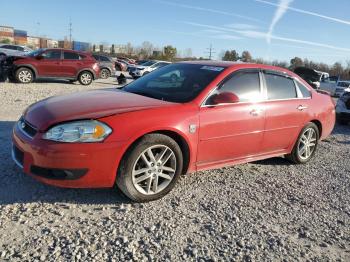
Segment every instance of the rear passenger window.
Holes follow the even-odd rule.
[[[79,54],[71,52],[64,52],[64,59],[73,60],[79,60],[80,58]]]
[[[101,61],[106,62],[110,62],[109,58],[107,57],[101,56],[100,59]]]
[[[273,74],[265,73],[265,77],[267,89],[267,95],[269,100],[285,99],[296,98],[297,96],[296,87],[293,80],[289,78],[282,76]]]
[[[295,81],[303,97],[303,98],[307,98],[311,97],[311,93],[307,87],[301,83],[297,81]]]
[[[223,83],[219,89],[220,93],[225,92],[231,92],[239,97],[240,102],[252,101],[260,98],[260,80],[258,72],[248,72],[242,71],[240,72],[234,73],[232,77]]]

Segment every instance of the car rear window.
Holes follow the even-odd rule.
[[[267,89],[267,95],[269,100],[274,100],[285,99],[296,98],[297,96],[296,87],[294,82],[293,79],[281,75],[270,73],[265,73],[265,78]]]
[[[79,54],[72,52],[64,52],[64,59],[71,60],[79,60],[80,58]]]

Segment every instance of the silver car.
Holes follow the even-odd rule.
[[[33,51],[33,50],[27,47],[18,45],[4,44],[0,44],[0,60],[4,59],[7,56],[22,56],[28,53]]]

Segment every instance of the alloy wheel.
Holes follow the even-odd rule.
[[[18,78],[20,81],[20,82],[25,83],[29,83],[32,79],[32,73],[30,71],[26,70],[22,70],[20,73],[19,71]]]
[[[314,129],[310,127],[311,128],[308,128],[304,131],[299,140],[298,147],[298,153],[299,157],[303,160],[306,160],[310,158],[314,151],[316,147],[317,139],[317,135]]]
[[[88,73],[83,73],[81,76],[81,81],[82,83],[87,85],[87,84],[91,83],[92,79],[91,75]]]
[[[108,70],[104,69],[101,71],[101,78],[104,79],[108,78],[109,74]]]
[[[163,190],[170,184],[174,177],[176,170],[176,157],[174,153],[168,146],[162,145],[153,145],[142,152],[137,159],[134,165],[132,172],[132,182],[137,191],[143,194],[147,195],[151,195],[159,193]]]

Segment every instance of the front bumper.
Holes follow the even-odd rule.
[[[94,188],[113,187],[121,154],[122,142],[84,143],[59,143],[41,139],[41,133],[37,133],[33,138],[28,137],[16,124],[13,131],[12,142],[13,140],[12,156],[17,165],[27,174],[44,183],[60,187],[79,188]]]

